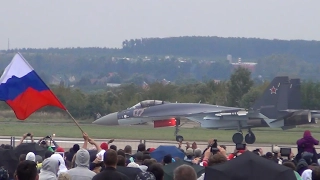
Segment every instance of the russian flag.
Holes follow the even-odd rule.
[[[48,105],[55,106],[64,110],[67,110],[64,106],[57,98],[53,93],[37,74],[32,67],[23,57],[19,52],[14,57],[10,63],[5,69],[0,79],[0,100],[4,101],[12,108],[15,113],[17,119],[24,120],[30,116],[34,112],[43,107]]]

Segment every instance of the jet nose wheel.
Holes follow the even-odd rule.
[[[256,138],[254,134],[253,133],[250,133],[246,134],[245,138],[245,142],[248,144],[253,144],[255,142]]]
[[[241,144],[242,143],[244,138],[243,139],[243,134],[240,132],[238,132],[234,134],[232,138],[233,142],[236,144]]]
[[[176,136],[176,141],[178,142],[182,142],[184,140],[183,136],[179,135]]]

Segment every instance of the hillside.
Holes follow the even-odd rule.
[[[137,40],[127,40],[123,41],[123,48],[119,49],[101,48],[94,47],[90,48],[74,48],[24,49],[14,49],[0,52],[0,69],[4,69],[16,52],[20,52],[30,63],[44,80],[50,84],[59,84],[62,82],[66,85],[74,85],[92,88],[99,86],[103,87],[108,83],[131,83],[142,84],[144,81],[148,83],[164,79],[179,84],[189,83],[197,81],[204,81],[212,79],[219,80],[224,80],[229,78],[234,66],[227,59],[227,55],[232,58],[232,62],[237,62],[238,58],[242,58],[242,62],[255,62],[257,64],[252,71],[253,78],[265,79],[269,80],[278,75],[287,75],[297,77],[304,79],[319,80],[320,66],[318,59],[320,56],[320,42],[316,41],[309,41],[295,40],[291,41],[248,38],[195,37],[174,37],[170,38],[145,38]]]

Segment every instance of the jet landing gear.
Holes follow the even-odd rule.
[[[253,144],[255,142],[256,138],[254,134],[251,130],[250,128],[248,131],[248,132],[245,137],[245,142],[248,144]]]
[[[178,142],[182,142],[184,140],[183,136],[179,135],[178,135],[180,123],[180,118],[176,118],[175,133],[174,134],[176,137],[176,141]]]
[[[242,144],[243,142],[243,140],[246,140],[244,141],[248,144],[254,144],[254,143],[256,139],[255,135],[254,134],[251,130],[252,129],[249,129],[247,134],[245,135],[245,139],[243,136],[243,135],[242,131],[240,131],[234,134],[232,138],[233,142],[236,144]]]

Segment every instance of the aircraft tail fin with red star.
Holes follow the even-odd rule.
[[[290,91],[289,90],[290,83],[289,82],[289,77],[287,76],[277,76],[279,77],[275,77],[263,93],[255,102],[251,108],[254,110],[257,110],[262,114],[267,117],[271,119],[277,119],[280,114],[278,113],[280,109],[281,110],[288,109],[289,95]]]

